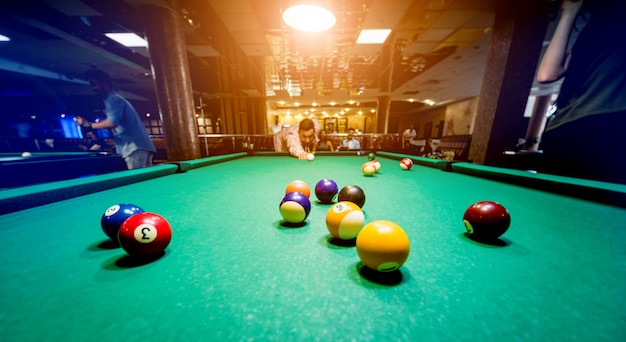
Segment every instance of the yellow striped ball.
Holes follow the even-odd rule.
[[[344,201],[334,204],[328,211],[326,217],[326,224],[329,231],[333,236],[342,240],[351,240],[357,237],[357,236],[364,225],[364,215],[360,207],[352,202]]]

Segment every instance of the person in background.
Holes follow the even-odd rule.
[[[626,128],[626,39],[615,37],[626,31],[626,0],[566,0],[561,3],[559,22],[537,70],[537,82],[545,83],[564,78],[555,106],[554,114],[549,118],[540,144],[545,162],[545,172],[574,177],[626,184],[626,145],[623,139]],[[570,51],[568,45],[572,31],[586,21]]]
[[[406,129],[403,133],[403,143],[404,141],[403,147],[408,150],[411,146],[411,141],[413,140],[417,137],[417,133],[414,127],[414,125],[410,125],[410,127]]]
[[[313,151],[318,140],[317,136],[321,129],[318,120],[315,118],[311,119],[307,118],[300,122],[286,129],[285,129],[274,135],[274,144],[276,152],[289,152],[292,156],[296,157],[300,160],[307,160],[307,155]]]
[[[98,69],[90,69],[85,72],[85,76],[89,82],[92,91],[95,92],[97,97],[103,100],[105,107],[106,120],[98,122],[90,122],[80,116],[76,117],[76,123],[80,126],[93,129],[111,129],[114,139],[116,149],[116,153],[121,155],[124,159],[127,165],[128,169],[133,169],[140,168],[152,165],[153,156],[156,150],[150,138],[140,117],[132,105],[113,88],[111,80],[108,74]]]
[[[315,147],[314,151],[334,151],[333,145],[331,141],[329,139],[325,130],[320,130],[319,136],[319,140]]]
[[[426,157],[427,156],[428,156],[434,152],[436,152],[436,150],[433,150],[432,145],[432,138],[428,138],[425,144],[419,152],[418,155]]]
[[[81,144],[78,145],[78,148],[83,151],[96,151],[104,149],[106,145],[106,143],[99,138],[94,132],[93,130],[88,130],[85,134],[85,145]]]
[[[347,138],[343,140],[342,147],[345,149],[351,150],[360,149],[360,142],[355,138],[354,137],[355,133],[355,129],[353,128],[348,128]]]

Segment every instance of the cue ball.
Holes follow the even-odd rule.
[[[163,217],[157,214],[149,212],[142,212],[132,216],[122,224],[118,233],[118,239],[121,246],[129,255],[151,255],[161,253],[166,249],[170,242],[172,237],[172,230],[168,221]]]
[[[338,186],[335,181],[330,179],[326,178],[319,181],[318,182],[315,187],[315,192],[316,196],[321,203],[333,203],[338,193]]]
[[[358,186],[354,185],[347,185],[342,188],[338,195],[338,201],[348,201],[357,204],[361,208],[363,208],[366,198],[363,189]]]
[[[118,237],[118,232],[122,224],[129,218],[134,215],[145,211],[141,208],[133,204],[125,203],[120,204],[116,204],[108,208],[104,213],[101,218],[101,225],[102,229],[107,236],[116,242]]]
[[[510,215],[506,208],[497,202],[489,201],[482,201],[472,204],[465,212],[463,218],[464,225],[469,235],[479,239],[496,239],[506,232],[510,225],[511,220]]]
[[[21,155],[21,157],[30,157],[33,155],[29,152],[23,152]]]
[[[406,170],[410,170],[413,165],[413,161],[411,159],[407,158],[403,158],[400,162],[399,164],[400,164],[401,169]]]
[[[307,197],[310,197],[310,188],[307,183],[301,180],[294,180],[287,185],[286,189],[285,194],[292,192],[299,192],[303,194]]]
[[[376,172],[376,168],[374,164],[370,161],[368,161],[363,164],[361,169],[363,174],[366,176],[373,176]]]
[[[393,222],[385,220],[376,220],[364,226],[358,234],[356,240],[356,247],[357,253],[363,264],[370,269],[382,272],[390,272],[399,269],[405,262],[409,256],[410,248],[410,242],[408,236],[400,226]]]
[[[332,206],[327,213],[326,218],[326,225],[329,232],[335,237],[344,240],[350,240],[355,239],[364,225],[364,215],[361,209],[355,204],[351,202],[346,201],[342,202],[339,202]]]
[[[301,223],[305,221],[309,214],[311,209],[311,206],[309,198],[303,194],[299,192],[291,192],[286,194],[283,198],[280,203],[279,208],[280,213],[284,220],[290,223]]]
[[[314,154],[310,153],[307,156],[307,160],[309,161],[313,161],[315,158]]]

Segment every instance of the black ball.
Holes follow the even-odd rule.
[[[338,201],[348,201],[353,203],[357,205],[361,208],[363,207],[366,199],[364,191],[358,186],[354,185],[347,185],[342,188],[338,195]]]

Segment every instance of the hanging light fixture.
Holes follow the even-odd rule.
[[[329,10],[320,6],[308,4],[300,4],[288,8],[284,11],[282,17],[284,22],[289,26],[297,30],[308,32],[319,32],[327,30],[331,28],[335,25],[336,21],[334,14]]]

